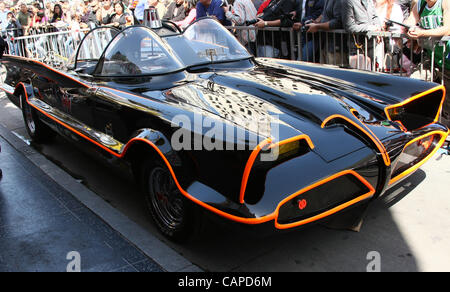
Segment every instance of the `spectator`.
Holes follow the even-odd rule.
[[[0,3],[0,23],[1,31],[5,31],[6,29],[7,23],[8,25],[8,20],[7,15],[9,11],[6,7],[5,3],[2,0]]]
[[[231,22],[226,19],[224,9],[223,11],[222,4],[223,4],[222,0],[199,0],[196,6],[197,19],[204,17],[209,16],[216,18],[222,24],[227,26],[231,25]]]
[[[102,0],[99,5],[100,7],[97,12],[96,15],[97,22],[102,25],[107,23],[104,22],[104,20],[109,20],[111,16],[114,12],[114,9],[112,5],[110,0]]]
[[[441,37],[450,35],[450,0],[419,0],[411,12],[411,14],[406,23],[414,27],[408,31],[408,36],[414,39],[429,37]],[[437,45],[435,49],[435,59],[436,65],[442,68],[444,57],[447,59],[444,55],[444,46]],[[426,44],[427,53],[431,54],[432,49],[431,45]],[[446,69],[450,71],[450,60],[446,60]],[[448,41],[446,47],[447,54],[450,51],[450,46]],[[418,23],[419,27],[414,26]]]
[[[376,12],[374,4],[372,0],[349,0],[347,1],[342,1],[343,7],[343,16],[344,26],[347,31],[351,33],[365,33],[371,31],[376,31],[381,30],[381,24]]]
[[[316,33],[319,31],[325,31],[341,29],[343,28],[342,17],[342,4],[341,0],[325,0],[324,4],[324,8],[322,14],[313,22],[306,24],[308,34],[309,33]],[[338,64],[338,60],[345,59],[341,54],[343,53],[344,49],[341,45],[340,39],[337,39],[335,44],[335,38],[331,36],[328,36],[328,46],[325,51],[326,53],[326,60],[330,63]],[[310,54],[308,58],[311,58]],[[341,43],[345,43],[344,41]]]
[[[295,0],[272,0],[263,11],[262,16],[258,20],[258,22],[254,25],[259,28],[270,27],[292,27],[296,16],[294,12],[296,11],[296,4]]]
[[[403,22],[403,12],[400,6],[393,0],[377,0],[376,4],[376,8],[377,14],[382,23],[382,27],[384,31],[401,32],[401,27],[395,24],[391,25],[388,25],[388,20],[390,20],[401,23]],[[400,62],[399,60],[400,56],[401,39],[390,39],[389,41],[385,42],[385,46],[379,45],[376,49],[376,58],[379,65],[379,70],[398,70]],[[405,57],[404,61],[405,63],[406,59]]]
[[[45,14],[44,10],[39,10],[34,18],[33,24],[33,28],[38,30],[43,26],[45,26],[48,22],[48,20]]]
[[[322,14],[313,22],[306,25],[308,32],[313,33],[317,32],[320,30],[324,31],[341,29],[343,28],[342,19],[342,0],[325,0],[324,4],[324,8]]]
[[[297,9],[295,0],[272,0],[263,11],[262,15],[258,18],[258,22],[254,25],[258,28],[271,27],[292,27],[298,16],[294,13]],[[288,43],[289,39],[289,35],[285,32],[281,32],[274,34],[272,39],[272,34],[266,34],[262,31],[258,31],[258,56],[273,57],[281,57],[279,56],[289,57]],[[270,46],[273,42],[274,47]]]
[[[93,25],[98,23],[96,15],[99,8],[96,1],[88,2],[90,1],[84,1],[85,6],[84,4],[83,12],[81,18],[81,22],[90,27]]]
[[[8,43],[10,51],[9,53],[12,55],[18,55],[19,53],[19,42],[15,41],[14,40],[14,39],[23,35],[22,27],[19,21],[15,18],[13,13],[11,12],[7,13],[8,24],[6,28],[8,37]]]
[[[27,34],[31,23],[31,15],[27,8],[26,4],[22,3],[20,6],[20,10],[18,14],[17,15],[17,19],[21,25],[21,26],[23,30],[24,34]]]
[[[183,20],[176,22],[175,22],[179,27],[184,28],[185,28],[196,19],[196,10],[197,0],[187,0],[184,2],[185,12],[185,16],[186,16]]]
[[[123,3],[121,2],[116,2],[114,5],[114,12],[112,15],[108,16],[104,19],[103,18],[103,23],[108,24],[109,24],[120,29],[122,29],[126,27],[127,23],[131,21],[131,17],[129,14],[125,13],[125,7]]]
[[[393,32],[402,30],[400,26],[395,24],[391,27],[387,27],[387,20],[392,20],[396,22],[403,23],[403,13],[402,9],[399,4],[395,3],[395,0],[376,0],[376,11],[379,18],[382,24],[383,30],[388,30]]]
[[[185,14],[185,0],[173,0],[169,5],[165,14],[162,19],[165,19],[170,20],[174,22],[182,20],[186,17]]]
[[[294,23],[293,27],[298,30],[308,22],[314,21],[319,18],[322,13],[324,9],[324,0],[297,0],[296,5],[297,7],[296,12],[297,18],[301,21]]]
[[[296,4],[297,8],[295,12],[298,21],[293,26],[294,30],[298,30],[302,27],[307,23],[315,22],[319,18],[323,11],[324,7],[324,0],[298,0]],[[319,47],[319,38],[314,38],[312,35],[307,42],[307,37],[306,33],[302,33],[301,37],[302,39],[302,43],[307,45],[303,46],[302,55],[302,60],[314,61],[314,55],[318,56],[317,52]]]
[[[28,43],[27,48],[29,55],[32,55],[31,52],[34,52],[37,57],[42,59],[45,58],[46,54],[45,47],[45,43],[47,40],[47,38],[43,37],[42,38],[38,38],[33,42]],[[44,10],[39,10],[41,11],[38,11],[34,19],[33,28],[35,33],[39,34],[40,33],[45,33],[46,26],[48,23],[48,18],[47,20]]]
[[[53,10],[53,14],[50,23],[64,22],[64,15],[62,7],[60,4],[55,4]]]
[[[72,16],[71,11],[71,7],[68,1],[69,0],[63,0],[59,1],[62,3],[61,5],[63,13],[63,17],[67,22],[71,22]]]
[[[349,0],[347,1],[342,1],[343,9],[343,21],[345,29],[349,32],[353,34],[352,38],[354,43],[350,48],[350,67],[367,70],[371,68],[372,64],[372,59],[368,56],[374,56],[374,51],[373,42],[366,42],[369,44],[365,47],[365,35],[354,35],[360,33],[366,33],[372,31],[381,31],[381,23],[376,13],[375,5],[374,5],[373,0]],[[367,56],[365,53],[367,50]]]
[[[47,19],[51,19],[52,18],[52,14],[53,8],[52,2],[48,1],[47,1],[45,5],[45,11],[46,17]]]
[[[237,0],[233,2],[233,6],[225,6],[224,9],[226,18],[230,21],[237,26],[245,26],[247,21],[249,21],[257,19],[257,12],[251,0]],[[244,45],[248,44],[250,42],[254,44],[256,40],[256,32],[253,30],[247,31],[249,30],[242,30],[239,38]],[[252,50],[256,50],[253,47]]]

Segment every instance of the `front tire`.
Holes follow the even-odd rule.
[[[41,144],[41,143],[45,143],[50,141],[53,137],[55,133],[45,124],[40,120],[36,110],[29,105],[23,93],[19,97],[21,101],[22,107],[22,111],[26,129],[33,142]]]
[[[177,187],[173,178],[169,170],[165,164],[160,161],[148,160],[143,165],[142,175],[143,173],[142,182],[146,205],[160,232],[172,241],[180,242],[184,242],[190,239],[195,233],[199,216],[193,203],[184,196]]]

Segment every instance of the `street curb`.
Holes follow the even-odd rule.
[[[0,127],[0,135],[14,148],[22,154],[45,173],[58,184],[108,224],[108,225],[119,233],[127,240],[134,245],[146,255],[152,259],[168,272],[202,272],[202,270],[160,240],[149,232],[125,216],[67,173],[45,157],[13,134],[1,124]]]

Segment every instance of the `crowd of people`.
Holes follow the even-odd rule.
[[[300,35],[303,46],[298,49],[296,58],[309,61],[316,61],[325,53],[327,60],[342,57],[338,54],[343,51],[341,44],[328,37],[327,48],[316,38],[309,36],[315,33],[341,29],[353,35],[350,41],[355,45],[347,49],[351,57],[359,50],[365,50],[382,59],[384,50],[405,50],[405,56],[411,56],[411,49],[417,54],[418,47],[411,42],[407,46],[399,45],[399,40],[391,40],[381,46],[370,43],[364,49],[364,41],[360,35],[373,31],[390,31],[407,33],[411,39],[450,35],[450,0],[140,0],[136,1],[124,0],[35,0],[29,1],[5,0],[0,2],[0,25],[4,38],[33,34],[64,29],[75,31],[95,26],[109,25],[121,28],[142,22],[145,9],[152,7],[156,9],[161,19],[169,20],[184,28],[196,19],[207,16],[213,17],[226,26],[254,26],[259,29],[270,27],[292,28],[297,31],[301,31]],[[270,57],[291,57],[287,37],[281,33],[264,35],[260,38],[261,31],[253,30],[235,30],[236,35],[243,44],[248,46],[256,55]],[[442,50],[436,50],[436,60],[443,59]],[[403,63],[415,61],[405,59]],[[320,56],[317,48],[322,48]],[[360,62],[366,63],[367,59]]]

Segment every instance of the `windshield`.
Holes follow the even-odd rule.
[[[248,52],[237,40],[230,32],[216,21],[210,18],[206,18],[198,21],[188,27],[182,35],[168,37],[164,38],[170,45],[185,65],[190,66],[213,63],[217,63],[240,60],[252,57]]]
[[[102,61],[100,75],[105,76],[109,76],[161,74],[168,73],[183,69],[183,65],[174,55],[171,49],[165,44],[161,42],[159,37],[150,29],[145,27],[131,27],[123,31],[114,39],[106,50]]]
[[[108,27],[104,27],[100,28],[97,28],[90,31],[83,40],[79,47],[79,50],[72,55],[70,64],[75,62],[75,56],[77,61],[98,60],[101,56],[104,50],[109,43],[118,32],[118,30],[114,28]]]

